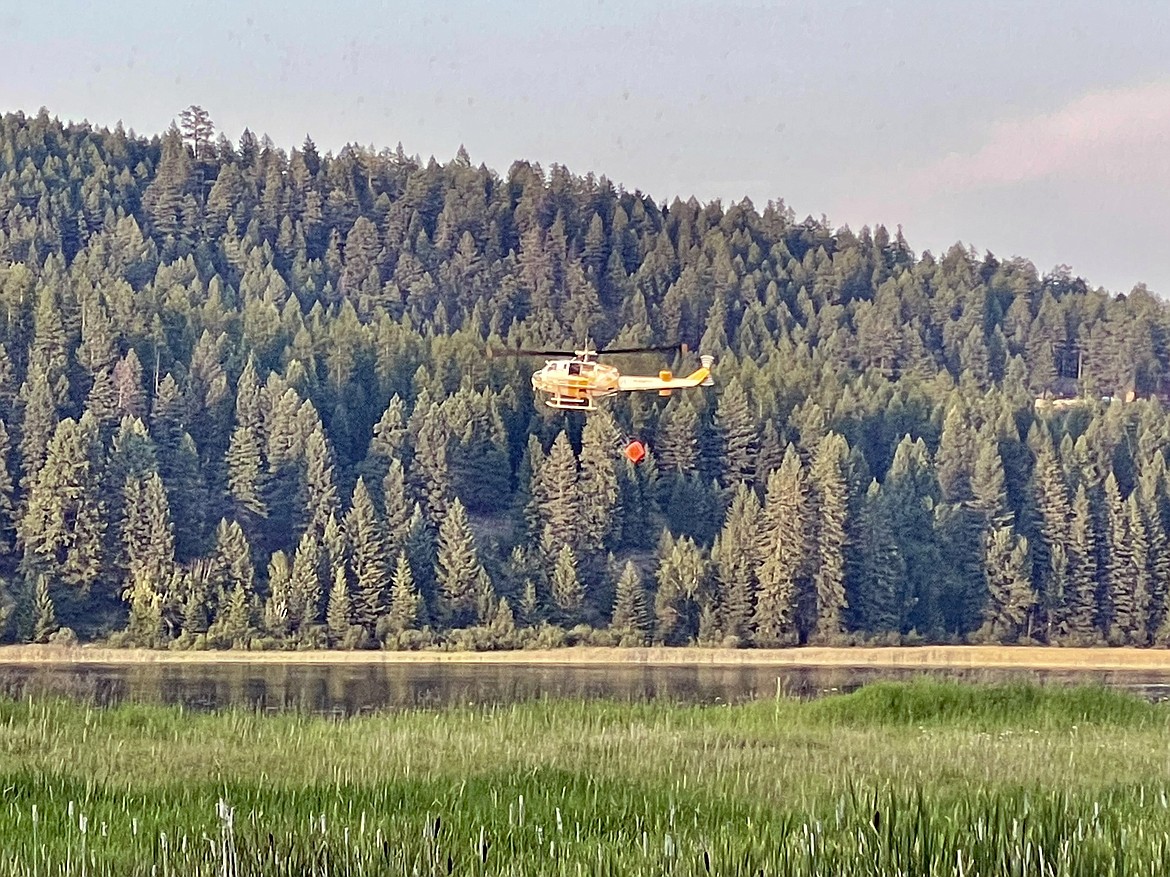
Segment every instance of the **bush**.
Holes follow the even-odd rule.
[[[78,637],[72,628],[68,627],[62,627],[48,637],[47,642],[48,645],[60,648],[76,648],[79,644]]]

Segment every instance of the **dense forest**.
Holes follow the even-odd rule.
[[[310,138],[288,152],[246,130],[234,144],[195,106],[158,137],[10,112],[0,120],[0,634],[4,641],[91,641],[168,648],[502,648],[570,643],[773,645],[816,643],[956,641],[1152,645],[1170,644],[1169,419],[1158,399],[1170,370],[1170,310],[1140,286],[1125,296],[1092,289],[1065,267],[1042,275],[1025,259],[1002,260],[963,246],[917,256],[899,230],[832,228],[826,219],[799,221],[784,204],[659,202],[606,180],[518,161],[502,176],[459,153],[447,163],[353,145],[322,156]],[[553,411],[534,400],[528,374],[540,361],[486,356],[488,349],[576,345],[684,343],[715,358],[716,386],[671,395],[619,395],[590,416]],[[623,371],[658,370],[661,355],[616,357]],[[635,436],[651,449],[637,466],[620,451]],[[693,367],[695,353],[678,354],[675,369]]]

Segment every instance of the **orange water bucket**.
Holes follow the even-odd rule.
[[[642,461],[646,455],[646,448],[639,440],[632,440],[626,444],[623,453],[630,462],[636,465]]]

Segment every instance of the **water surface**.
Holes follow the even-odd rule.
[[[0,694],[19,697],[48,693],[106,705],[127,702],[174,704],[197,710],[232,708],[267,711],[299,711],[323,714],[348,715],[380,710],[511,703],[545,698],[604,699],[632,702],[656,700],[711,705],[778,696],[813,697],[851,691],[868,682],[881,679],[904,680],[925,676],[972,681],[1025,680],[1050,684],[1100,684],[1134,692],[1150,700],[1170,699],[1170,673],[1135,671],[875,668],[743,666],[550,665],[432,664],[289,664],[0,665]]]

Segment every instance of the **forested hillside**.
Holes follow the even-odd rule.
[[[763,645],[934,640],[1162,645],[1170,643],[1167,443],[1170,421],[1156,398],[1170,369],[1170,312],[1144,289],[1120,296],[1091,288],[1065,268],[1043,276],[1025,260],[1002,261],[957,245],[942,256],[916,255],[899,231],[839,229],[794,215],[782,204],[663,202],[600,179],[518,161],[503,175],[458,155],[444,164],[355,146],[323,157],[310,139],[288,152],[246,131],[234,145],[195,107],[163,135],[147,137],[14,113],[0,119],[0,622],[6,641],[94,638],[157,647],[502,647],[569,642]],[[488,347],[571,347],[583,342],[686,343],[716,357],[716,386],[661,398],[652,393],[614,398],[595,416],[565,415],[534,403],[528,375],[540,362],[484,356]],[[619,450],[634,436],[652,450],[636,467]],[[633,371],[664,365],[652,356],[615,361]]]

